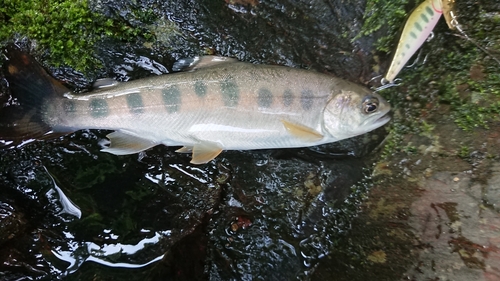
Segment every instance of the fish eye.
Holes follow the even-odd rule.
[[[366,97],[362,105],[364,113],[369,114],[376,112],[378,108],[379,104],[379,102],[377,98],[373,97]]]

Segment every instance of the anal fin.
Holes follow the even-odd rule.
[[[153,141],[119,131],[115,131],[115,132],[108,134],[107,137],[110,141],[109,146],[102,149],[101,151],[106,152],[117,155],[125,155],[132,154],[140,152],[157,145],[157,143]]]
[[[296,137],[308,142],[313,142],[321,140],[324,136],[322,134],[311,128],[303,125],[290,122],[289,122],[285,120],[281,120],[281,121],[289,133]]]
[[[222,149],[215,144],[213,143],[208,142],[204,142],[194,146],[192,150],[192,159],[189,163],[196,164],[204,164],[212,160],[218,156],[222,151],[224,149]]]

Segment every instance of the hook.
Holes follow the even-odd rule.
[[[402,79],[400,78],[396,78],[393,82],[389,82],[387,79],[383,78],[381,80],[381,86],[375,89],[374,88],[374,92],[376,92],[392,87],[396,86],[400,86],[402,83]]]

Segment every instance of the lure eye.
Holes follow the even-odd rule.
[[[369,114],[376,112],[378,108],[379,104],[379,102],[377,98],[373,97],[367,97],[363,102],[362,106],[364,113]]]

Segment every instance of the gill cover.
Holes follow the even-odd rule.
[[[387,113],[390,111],[390,105],[381,96],[376,93],[371,93],[368,91],[361,91],[361,93],[352,91],[343,91],[339,94],[334,96],[327,105],[324,112],[324,124],[325,130],[338,140],[344,139],[360,135],[373,130],[386,124],[390,119]]]

